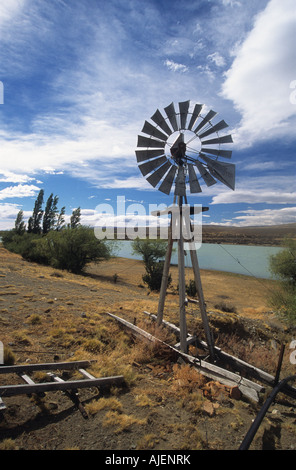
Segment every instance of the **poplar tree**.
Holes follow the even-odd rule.
[[[41,222],[43,215],[42,204],[43,206],[44,191],[42,188],[39,193],[35,202],[34,208],[33,210],[32,219],[30,222],[30,229],[33,233],[37,234],[41,233]]]
[[[15,232],[19,235],[22,235],[25,231],[25,223],[23,220],[23,210],[20,210],[17,215],[15,222],[15,229],[14,227]]]
[[[47,201],[44,213],[43,220],[43,233],[45,234],[47,233],[54,228],[56,217],[58,211],[57,206],[58,200],[58,196],[53,196],[53,193],[51,193]]]

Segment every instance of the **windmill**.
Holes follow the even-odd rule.
[[[179,219],[171,217],[167,249],[164,266],[158,308],[157,323],[161,324],[163,320],[163,314],[173,242],[178,241],[179,299],[180,325],[180,347],[182,352],[187,352],[187,342],[185,276],[184,235],[183,227],[191,227],[190,213],[183,208],[188,207],[186,190],[193,194],[202,192],[201,181],[210,186],[216,184],[218,180],[231,189],[235,189],[235,165],[219,159],[230,159],[232,154],[231,150],[224,150],[222,145],[233,143],[231,135],[219,135],[229,125],[222,119],[215,124],[211,123],[217,113],[201,104],[195,104],[189,101],[178,102],[177,108],[173,102],[165,108],[163,113],[158,108],[149,121],[146,120],[138,138],[136,154],[137,162],[141,173],[153,187],[169,196],[173,189],[175,207],[176,201],[179,213]],[[209,327],[200,274],[196,249],[190,244],[190,253],[202,320],[210,356],[214,359],[214,347],[212,335]],[[176,219],[179,224],[179,233],[178,240],[174,239],[176,232]]]

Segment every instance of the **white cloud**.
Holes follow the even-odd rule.
[[[256,141],[282,136],[295,136],[296,106],[290,102],[290,83],[295,77],[295,54],[293,45],[295,41],[296,15],[295,0],[270,0],[264,11],[257,15],[253,28],[236,53],[236,56],[231,68],[226,73],[226,79],[222,88],[222,96],[233,101],[235,107],[242,115],[241,123],[233,133],[235,142],[238,146],[245,147],[252,144]]]
[[[18,213],[21,209],[21,206],[17,204],[13,203],[0,203],[0,214],[1,226],[1,230],[9,230],[13,228],[15,224],[15,220]],[[24,211],[24,220],[26,220],[30,215],[31,217],[31,213]]]
[[[296,192],[278,191],[273,191],[271,190],[255,188],[251,190],[247,189],[243,189],[235,190],[234,192],[230,191],[221,192],[213,197],[212,204],[229,204],[244,203],[255,204],[259,203],[272,204],[291,204],[295,203],[296,197]]]
[[[188,71],[188,67],[182,64],[177,63],[171,60],[167,59],[164,63],[167,67],[168,69],[173,71],[174,72],[179,72],[183,73]]]
[[[35,196],[38,191],[41,189],[36,186],[32,185],[22,185],[20,184],[16,186],[10,186],[5,188],[0,191],[0,200],[8,199],[13,198],[19,198],[30,197]]]
[[[8,171],[4,171],[2,174],[0,171],[0,182],[11,183],[27,183],[35,179],[25,174],[19,174]]]
[[[269,209],[259,210],[251,209],[243,211],[238,212],[244,215],[234,217],[234,218],[230,225],[247,226],[259,226],[287,224],[291,223],[295,223],[296,217],[296,207],[286,207],[288,208],[274,209]]]
[[[211,61],[214,62],[216,66],[221,67],[223,67],[225,64],[225,59],[217,52],[210,54],[206,57]]]
[[[0,26],[9,20],[20,11],[21,11],[25,4],[25,0],[8,0],[10,1],[2,2],[0,4]]]

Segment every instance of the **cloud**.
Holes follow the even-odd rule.
[[[25,174],[19,174],[8,171],[4,171],[2,174],[0,171],[0,182],[2,182],[9,183],[7,182],[14,183],[26,183],[31,181],[35,178],[33,178]]]
[[[16,186],[10,186],[5,188],[0,191],[0,200],[15,198],[19,198],[30,197],[35,196],[38,191],[41,189],[36,186],[32,185],[22,185],[20,184]]]
[[[296,117],[296,106],[290,102],[290,83],[295,77],[295,57],[293,45],[295,41],[296,13],[294,0],[271,0],[265,9],[255,17],[254,27],[238,49],[232,66],[226,73],[226,78],[222,87],[222,97],[233,101],[235,107],[242,115],[242,119],[239,125],[233,132],[236,145],[243,147],[251,146],[256,141],[272,139],[276,137],[293,137],[295,133]]]
[[[9,0],[9,2],[1,2],[0,7],[0,27],[8,21],[19,12],[23,9],[26,0]]]
[[[13,228],[14,226],[16,217],[18,213],[21,209],[21,206],[17,204],[13,203],[0,203],[0,214],[1,226],[1,230],[9,230]],[[32,215],[27,211],[23,212],[24,216],[24,220],[25,220]]]
[[[188,71],[188,67],[182,64],[177,63],[171,60],[167,59],[164,63],[168,69],[174,72],[179,72],[184,73]]]
[[[259,210],[251,209],[243,211],[238,212],[244,215],[234,217],[230,225],[247,226],[259,226],[287,224],[291,223],[295,223],[296,217],[296,207],[286,207],[288,208],[274,209],[269,209]]]
[[[291,204],[295,203],[296,197],[296,191],[292,192],[282,191],[276,192],[271,190],[261,189],[255,189],[251,190],[245,189],[241,189],[234,192],[227,191],[222,192],[214,196],[212,200],[212,204],[232,204],[241,203],[256,204],[260,203],[271,204]]]
[[[223,67],[225,64],[225,60],[218,52],[214,52],[214,53],[208,55],[207,57],[210,61],[214,62],[216,66],[221,67]]]

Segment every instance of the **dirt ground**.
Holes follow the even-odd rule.
[[[92,388],[79,390],[79,397],[88,415],[87,419],[63,392],[47,392],[44,398],[23,395],[3,398],[6,408],[0,415],[0,449],[39,450],[102,450],[106,451],[127,450],[131,452],[141,450],[159,451],[180,450],[237,450],[262,405],[242,397],[234,399],[221,389],[219,394],[210,393],[211,382],[201,380],[192,369],[160,351],[147,351],[141,342],[135,340],[106,315],[108,311],[139,325],[147,324],[148,320],[144,312],[157,313],[158,294],[149,292],[142,282],[143,262],[118,258],[90,266],[84,275],[75,275],[25,261],[19,256],[8,252],[0,246],[0,341],[13,353],[16,364],[82,360],[95,360],[97,364],[88,370],[97,377],[124,374],[125,385],[102,390]],[[289,360],[289,345],[294,333],[278,320],[268,304],[268,295],[276,286],[276,282],[212,271],[200,271],[210,324],[213,328],[216,344],[224,350],[235,354],[274,375],[282,342],[287,345],[282,366],[282,378],[295,373],[295,368]],[[270,408],[251,445],[252,449],[267,449],[290,450],[296,449],[296,400],[281,394]],[[167,296],[164,318],[178,325],[177,268],[171,268],[173,283]],[[199,314],[194,304],[189,304],[187,311],[189,332],[199,324]],[[23,383],[21,379],[11,374],[0,374],[0,385]],[[192,279],[192,273],[188,269],[186,280]],[[61,371],[60,375],[65,379],[70,378]],[[33,380],[46,380],[40,375]],[[266,388],[265,400],[271,389]]]

